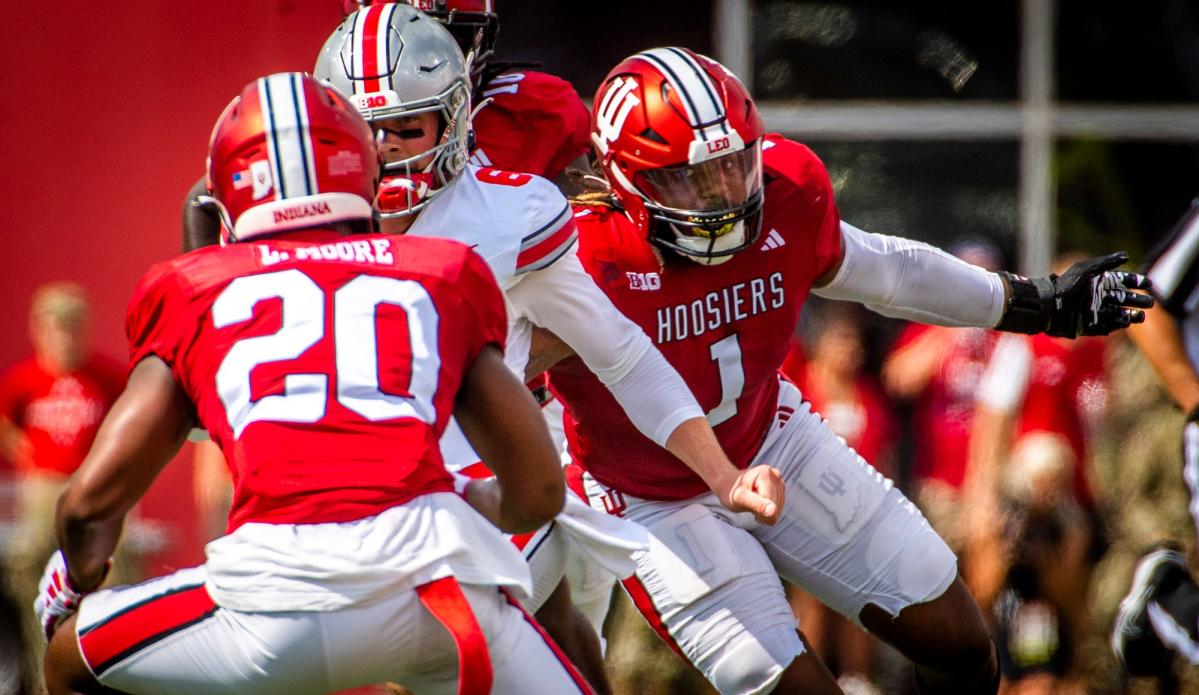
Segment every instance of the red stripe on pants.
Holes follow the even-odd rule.
[[[142,645],[146,646],[190,623],[197,621],[216,610],[215,604],[202,585],[151,599],[104,622],[79,636],[80,649],[85,660],[94,672],[105,670],[116,659]]]
[[[595,692],[591,686],[552,638],[546,633],[544,629],[506,589],[500,589],[506,598],[508,603],[519,610],[527,623],[534,629],[550,649],[579,689],[579,692],[588,695],[595,695]]]
[[[685,655],[668,630],[649,594],[635,574],[621,581],[634,605],[642,615],[653,630],[662,639],[680,656],[690,663],[690,659]]]
[[[486,638],[478,624],[469,603],[453,576],[436,580],[416,588],[420,601],[451,634],[458,652],[459,672],[458,695],[488,695],[491,691],[493,675]]]

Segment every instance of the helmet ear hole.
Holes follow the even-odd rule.
[[[662,145],[668,145],[669,143],[664,137],[651,127],[648,127],[639,134],[640,137],[650,140]]]

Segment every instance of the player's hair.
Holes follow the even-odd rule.
[[[610,184],[600,171],[595,168],[593,160],[588,159],[587,164],[581,167],[568,167],[564,173],[574,193],[567,198],[571,205],[600,206],[615,208],[620,207]]]

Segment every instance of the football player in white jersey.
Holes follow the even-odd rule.
[[[452,36],[439,24],[408,5],[390,3],[366,7],[347,16],[322,49],[314,74],[347,94],[374,129],[386,166],[376,206],[383,232],[452,238],[472,245],[494,271],[508,303],[510,325],[506,363],[516,374],[526,378],[544,370],[529,358],[533,326],[546,328],[569,344],[610,391],[633,423],[647,436],[692,467],[730,509],[748,511],[769,522],[776,520],[782,501],[776,470],[737,472],[725,456],[693,395],[640,328],[621,315],[582,269],[575,254],[575,227],[569,204],[553,184],[542,177],[468,165],[470,145],[470,89],[467,63]],[[561,561],[542,568],[533,556],[535,595],[528,606],[535,611],[562,578]],[[472,465],[479,458],[451,428],[441,442],[448,467]],[[535,540],[525,547],[547,548],[552,544]],[[634,547],[633,539],[626,539],[624,556]],[[562,516],[555,528],[571,526]],[[585,542],[587,533],[572,536]],[[601,556],[603,547],[590,546]]]

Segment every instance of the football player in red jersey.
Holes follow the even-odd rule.
[[[141,279],[126,322],[132,351],[130,383],[106,419],[86,460],[60,499],[57,522],[62,549],[48,565],[36,610],[51,641],[46,669],[51,691],[320,693],[385,680],[405,681],[420,692],[589,692],[588,687],[507,593],[531,591],[527,565],[494,527],[520,532],[539,526],[562,509],[563,485],[557,457],[534,401],[502,362],[507,325],[502,295],[487,264],[466,246],[453,241],[373,235],[372,204],[381,166],[370,128],[339,93],[300,73],[280,73],[250,83],[217,120],[210,147],[207,182],[224,215],[229,241],[156,265]],[[231,464],[235,487],[229,534],[207,546],[207,563],[132,587],[90,592],[102,581],[125,514],[175,452],[194,423],[206,427]],[[503,484],[473,482],[458,494],[436,444],[452,413]]]
[[[583,266],[622,312],[640,324],[687,381],[732,460],[740,467],[772,466],[780,470],[786,487],[785,515],[769,527],[720,508],[687,467],[649,447],[576,360],[568,359],[551,370],[551,386],[565,404],[570,455],[586,469],[585,485],[593,506],[644,524],[652,536],[650,551],[638,557],[637,577],[625,586],[648,621],[722,692],[839,692],[828,670],[807,651],[785,600],[779,574],[893,645],[914,661],[921,692],[994,692],[999,685],[994,650],[981,614],[958,577],[954,555],[903,495],[831,432],[777,373],[807,294],[860,302],[885,315],[933,323],[1069,336],[1106,333],[1142,319],[1150,298],[1130,290],[1148,285],[1142,276],[1112,270],[1125,260],[1121,254],[1079,263],[1063,275],[1032,280],[973,267],[923,243],[864,232],[840,221],[826,169],[810,149],[765,131],[753,102],[739,81],[720,64],[681,48],[658,48],[628,58],[610,72],[594,98],[593,142],[610,191],[596,194],[607,204],[580,207],[576,213]]]
[[[641,329],[618,311],[582,268],[576,255],[576,231],[569,204],[552,182],[539,176],[480,167],[468,162],[469,85],[466,61],[446,28],[405,3],[385,3],[366,7],[347,16],[326,41],[313,73],[347,95],[376,131],[385,165],[376,207],[384,232],[451,238],[469,244],[488,262],[505,292],[510,320],[509,346],[504,357],[514,373],[524,378],[541,373],[530,347],[533,326],[541,326],[561,337],[605,386],[615,402],[652,444],[670,451],[706,480],[731,509],[752,510],[768,522],[774,522],[781,504],[777,474],[767,466],[739,472],[722,451],[694,396]],[[531,542],[524,547],[534,567],[535,594],[526,605],[538,611],[562,576],[560,545],[553,540]],[[443,456],[454,471],[480,460],[450,427],[442,441]],[[555,537],[567,533],[581,545],[594,537],[591,533],[574,534],[568,524],[558,522],[544,532]],[[627,577],[634,569],[627,550],[618,569]],[[592,649],[593,673],[602,678],[602,662]],[[579,502],[579,513],[611,522]]]

